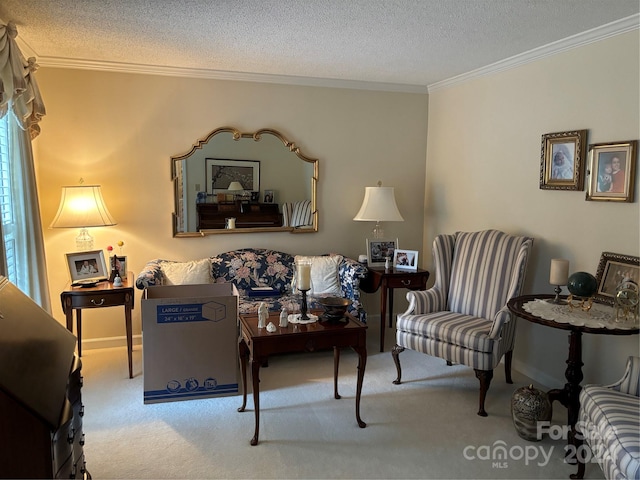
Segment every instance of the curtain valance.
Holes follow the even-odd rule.
[[[12,21],[6,25],[0,24],[0,118],[4,116],[8,111],[12,112],[16,120],[22,129],[29,132],[31,139],[35,138],[40,132],[39,122],[46,112],[34,74],[38,67],[34,57],[25,60],[16,42],[17,28]]]

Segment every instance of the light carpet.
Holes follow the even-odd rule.
[[[254,431],[253,401],[250,394],[246,412],[238,413],[242,395],[167,403],[143,405],[142,346],[134,349],[134,379],[128,379],[126,348],[85,350],[83,357],[83,388],[85,447],[87,466],[94,479],[246,479],[386,478],[427,479],[567,479],[577,468],[564,462],[564,440],[545,437],[539,443],[522,440],[514,430],[510,410],[511,395],[517,388],[533,382],[517,372],[513,372],[513,386],[505,383],[503,365],[497,368],[486,401],[487,418],[476,415],[479,384],[472,369],[462,366],[447,366],[445,361],[410,351],[402,352],[403,385],[392,385],[397,373],[389,350],[393,343],[393,331],[388,329],[386,352],[378,353],[379,329],[370,323],[368,334],[368,356],[361,403],[361,415],[368,427],[358,428],[355,417],[356,354],[348,349],[342,352],[339,382],[340,400],[333,399],[333,354],[329,351],[271,357],[268,368],[261,369],[260,443],[252,448],[249,443]],[[604,478],[598,465],[590,462],[587,466],[585,478]],[[566,409],[555,403],[553,424],[566,422]]]

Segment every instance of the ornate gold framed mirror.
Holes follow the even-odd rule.
[[[304,155],[297,146],[278,131],[271,129],[261,129],[251,133],[242,132],[232,127],[220,127],[196,142],[187,153],[171,157],[171,172],[174,185],[175,209],[173,216],[173,237],[192,237],[215,234],[272,232],[310,233],[318,231],[317,191],[318,173],[318,160]]]

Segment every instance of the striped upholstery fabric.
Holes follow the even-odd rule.
[[[410,304],[406,312],[398,315],[396,339],[398,345],[480,370],[493,370],[504,354],[513,349],[515,338],[515,324],[506,306],[509,299],[520,294],[533,241],[529,237],[513,236],[494,230],[477,232],[459,232],[454,235],[438,235],[434,241],[433,252],[436,276],[434,286],[426,291],[411,291],[406,294]]]
[[[295,228],[309,226],[313,225],[313,214],[310,200],[305,200],[303,201],[283,204],[283,222],[284,226],[294,227]]]
[[[640,399],[638,395],[638,382],[640,370],[640,357],[629,357],[625,376],[617,384],[606,386],[588,385],[583,388],[580,394],[580,409],[577,427],[590,447],[593,454],[603,471],[607,479],[640,479]]]

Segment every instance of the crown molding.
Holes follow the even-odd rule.
[[[626,33],[640,28],[640,15],[639,13],[531,50],[445,80],[428,85],[415,85],[296,76],[224,71],[205,69],[175,67],[89,60],[82,60],[57,57],[39,56],[19,35],[17,41],[25,57],[36,57],[39,66],[46,67],[80,69],[100,71],[209,79],[304,86],[412,93],[430,93],[478,78],[518,67],[571,49],[576,48],[614,36]]]
[[[493,74],[518,67],[556,54],[638,29],[640,25],[640,13],[625,18],[566,38],[531,50],[460,75],[428,85],[428,93],[453,86],[473,79]]]
[[[79,69],[114,72],[170,76],[180,77],[237,81],[305,86],[367,90],[427,94],[427,88],[423,85],[415,85],[322,78],[267,74],[223,71],[217,70],[136,64],[88,60],[69,59],[69,58],[43,56],[38,58],[37,63],[42,67],[49,67]]]

